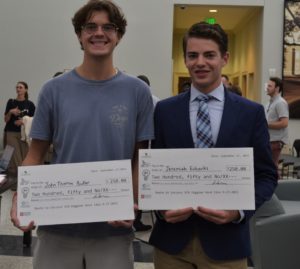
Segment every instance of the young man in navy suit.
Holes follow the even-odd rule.
[[[183,43],[184,59],[192,81],[191,89],[177,96],[166,99],[157,104],[155,112],[155,148],[193,148],[199,145],[196,123],[197,112],[201,103],[198,100],[199,96],[210,96],[207,104],[211,130],[211,142],[210,146],[223,148],[252,147],[254,152],[255,194],[256,209],[272,196],[277,183],[277,173],[271,157],[268,130],[263,107],[228,91],[221,82],[222,68],[227,64],[229,56],[227,35],[219,25],[211,25],[201,22],[193,25],[184,36]],[[195,209],[191,208],[183,208],[176,210],[161,211],[150,238],[150,243],[155,246],[154,261],[156,269],[181,269],[210,268],[219,269],[223,268],[242,269],[247,269],[247,258],[250,254],[249,220],[255,211],[223,210],[214,210],[200,206]]]

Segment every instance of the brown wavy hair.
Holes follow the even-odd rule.
[[[222,56],[228,51],[228,37],[226,33],[219,24],[209,24],[205,22],[198,22],[191,26],[187,32],[186,33],[183,39],[183,48],[184,58],[186,55],[187,42],[189,38],[200,38],[212,40],[217,43]]]
[[[118,28],[118,34],[120,38],[125,34],[126,30],[127,22],[122,11],[116,4],[111,1],[107,0],[90,0],[88,3],[83,6],[77,11],[72,19],[72,23],[74,27],[75,33],[78,35],[80,35],[82,28],[83,25],[90,19],[93,12],[98,11],[105,11],[108,15],[110,22],[115,24]]]

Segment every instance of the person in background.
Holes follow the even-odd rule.
[[[231,84],[229,80],[229,78],[226,74],[222,74],[221,76],[221,80],[225,87],[227,88],[231,86]]]
[[[230,91],[240,96],[242,96],[242,91],[240,87],[236,85],[232,85],[232,83],[230,83],[229,78],[226,74],[222,74],[221,76],[221,80],[224,86]]]
[[[258,104],[230,92],[225,88],[221,80],[221,71],[228,61],[228,37],[219,24],[212,25],[204,22],[193,24],[184,36],[183,43],[184,60],[192,81],[191,90],[161,101],[157,104],[154,115],[155,129],[155,139],[153,143],[153,148],[171,149],[176,148],[238,148],[249,147],[253,148],[254,165],[255,199],[256,209],[271,197],[277,184],[277,176],[276,169],[271,157],[268,130],[263,107]],[[222,269],[226,268],[235,269],[247,269],[247,258],[250,254],[249,220],[256,211],[234,210],[219,210],[207,208],[200,205],[195,208],[180,208],[173,210],[159,211],[149,242],[155,247],[154,254],[155,269],[185,269],[189,268],[200,269],[207,268]]]
[[[232,85],[227,88],[227,89],[232,92],[240,96],[242,96],[242,91],[240,87],[236,85]]]
[[[140,75],[136,77],[143,81],[150,87],[150,82],[147,76],[143,75]],[[152,94],[153,103],[154,107],[154,109],[157,103],[160,99],[156,96]]]
[[[182,83],[181,88],[180,90],[179,88],[179,93],[187,91],[189,91],[191,86],[191,82],[190,81],[186,81]]]
[[[54,78],[45,83],[40,93],[38,104],[31,131],[32,142],[28,153],[23,163],[24,166],[41,164],[50,144],[53,143],[54,153],[51,161],[53,164],[121,160],[132,159],[133,189],[136,200],[137,194],[138,149],[147,147],[148,141],[154,138],[153,125],[153,105],[150,90],[146,84],[135,77],[126,74],[115,67],[113,60],[113,53],[125,33],[127,23],[122,11],[115,3],[109,0],[92,0],[83,5],[75,14],[72,21],[79,43],[83,51],[83,62],[72,70]],[[38,237],[33,262],[33,269],[93,269],[97,268],[106,269],[133,269],[133,252],[132,245],[133,235],[132,226],[133,220],[122,220],[110,222],[100,222],[39,226],[37,231]],[[22,228],[17,217],[17,198],[15,194],[11,211],[12,223],[24,231],[33,228],[34,223]]]
[[[20,166],[26,155],[28,151],[28,144],[24,141],[21,140],[21,136],[22,116],[28,116],[33,117],[35,112],[35,106],[33,102],[28,99],[28,84],[23,81],[19,81],[16,86],[16,90],[17,96],[15,99],[9,99],[6,105],[5,113],[4,118],[5,122],[4,135],[5,139],[4,140],[5,145],[7,144],[13,146],[15,150],[14,151],[12,159],[8,168],[8,175],[13,176],[17,176],[17,172],[18,166]]]
[[[53,75],[53,79],[54,78],[63,74],[65,73],[61,71],[59,71],[57,72]]]
[[[152,227],[153,226],[142,223],[142,210],[137,210],[136,213],[135,219],[133,223],[133,227],[135,231],[139,232],[140,231],[147,231],[151,229]],[[150,87],[150,82],[147,76],[143,75],[138,75],[137,78],[138,78],[144,82]],[[152,94],[153,105],[155,109],[155,107],[156,105],[159,100],[159,98]]]
[[[288,131],[289,113],[289,109],[286,100],[281,97],[282,87],[282,80],[277,77],[270,77],[270,78],[267,84],[266,92],[270,97],[269,101],[265,107],[265,109],[268,125],[270,136],[270,140],[273,160],[276,166],[278,166],[279,158],[282,149],[284,145],[288,143]]]

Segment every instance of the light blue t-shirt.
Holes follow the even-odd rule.
[[[147,85],[137,78],[128,75],[120,71],[110,79],[101,81],[88,80],[80,77],[74,69],[65,74],[48,81],[43,87],[40,94],[30,136],[34,139],[50,141],[53,145],[54,151],[52,163],[70,163],[128,159],[133,159],[135,144],[141,141],[154,139],[153,122],[153,106],[151,93]],[[116,234],[129,233],[128,229],[119,229],[113,228],[105,223],[92,223],[88,224],[44,226],[40,229],[76,236],[87,237],[94,237]]]

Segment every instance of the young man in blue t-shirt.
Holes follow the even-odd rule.
[[[52,163],[69,163],[132,159],[134,191],[137,195],[137,155],[138,149],[147,147],[148,140],[153,139],[153,127],[152,120],[153,106],[150,90],[143,82],[118,70],[113,63],[113,53],[125,32],[126,26],[126,21],[120,9],[112,1],[90,1],[76,12],[72,20],[75,31],[84,54],[83,62],[71,71],[48,81],[43,87],[40,94],[36,113],[31,132],[32,143],[23,165],[35,165],[42,164],[49,145],[53,144],[54,151]],[[117,221],[110,223],[105,222],[64,225],[43,226],[38,228],[38,241],[34,257],[33,264],[35,269],[94,268],[116,268],[133,269],[132,240],[132,221]],[[13,200],[12,219],[15,225],[24,231],[32,229],[33,223],[26,227],[19,227],[19,222],[16,216],[16,195]]]

